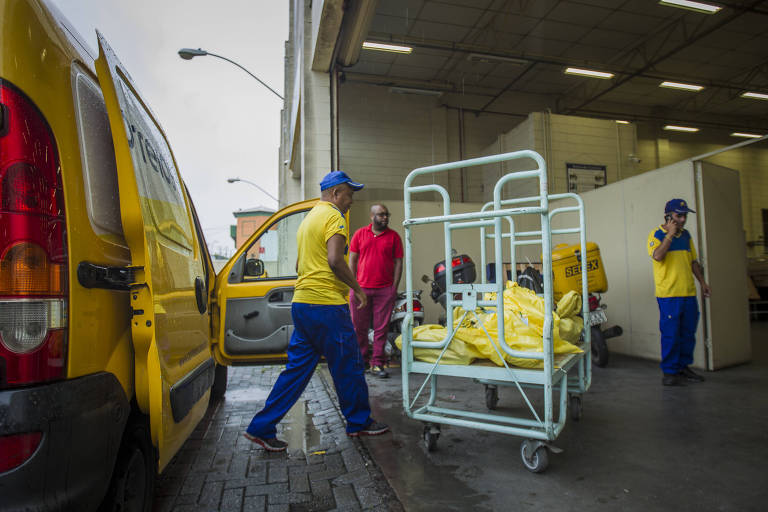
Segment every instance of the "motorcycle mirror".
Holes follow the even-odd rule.
[[[431,280],[430,279],[425,273],[423,276],[422,274],[421,280],[422,282],[427,283]]]

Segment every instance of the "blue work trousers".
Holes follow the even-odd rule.
[[[676,374],[693,362],[693,353],[696,341],[695,337],[699,316],[697,297],[692,296],[688,297],[675,297],[657,298],[660,314],[659,328],[661,333],[661,360],[660,367],[665,374]]]
[[[288,360],[285,370],[280,374],[267,399],[264,408],[254,416],[247,430],[249,434],[262,438],[275,438],[277,424],[297,401],[309,382],[321,356],[325,357],[332,376],[343,414],[347,421],[347,433],[362,431],[371,421],[367,386],[364,375],[364,367],[351,319],[348,305],[320,305],[301,303],[292,303],[292,315],[294,330],[287,351]]]

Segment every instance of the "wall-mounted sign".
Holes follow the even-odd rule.
[[[606,166],[602,165],[569,163],[566,163],[567,178],[568,184],[568,191],[578,193],[589,191],[606,185],[607,181],[607,177]]]

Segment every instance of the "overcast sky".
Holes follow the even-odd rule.
[[[275,202],[256,188],[245,183],[227,183],[227,177],[239,177],[256,182],[277,197],[281,100],[239,68],[223,60],[208,56],[183,61],[176,52],[182,47],[201,48],[236,61],[283,96],[284,43],[288,36],[288,2],[283,0],[221,0],[217,2],[198,0],[171,1],[143,0],[120,2],[113,0],[52,0],[93,48],[97,50],[95,30],[101,31],[133,78],[135,84],[156,115],[169,140],[181,173],[191,193],[211,252],[233,254],[234,247],[228,227],[236,222],[232,211],[260,206],[277,207]]]

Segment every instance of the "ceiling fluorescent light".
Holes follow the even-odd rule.
[[[604,79],[610,79],[615,75],[612,73],[592,70],[572,67],[567,67],[564,72],[566,74],[570,74],[590,77]]]
[[[524,59],[502,56],[479,53],[469,53],[466,59],[472,62],[489,63],[507,63],[517,65],[524,65],[530,62]]]
[[[390,87],[389,91],[393,93],[406,94],[411,94],[431,96],[441,96],[444,91],[427,89],[423,89],[403,87]]]
[[[660,0],[659,3],[661,5],[686,9],[707,14],[714,14],[720,11],[722,6],[689,0]]]
[[[746,138],[760,138],[763,136],[756,134],[747,133],[741,132],[735,132],[730,134],[730,136]]]
[[[365,41],[362,45],[363,49],[382,51],[389,52],[406,54],[410,54],[414,48],[408,46],[391,44],[374,42],[369,41]]]
[[[660,82],[659,87],[660,87],[684,90],[698,92],[704,89],[704,86],[693,84],[689,84],[669,81],[665,81],[661,83]]]
[[[624,120],[616,120],[615,122],[618,124],[630,124],[630,121]]]
[[[689,127],[674,125],[665,125],[662,129],[669,131],[694,132],[698,132],[700,128]]]
[[[764,100],[768,100],[768,94],[753,92],[744,92],[740,97],[747,98]]]

